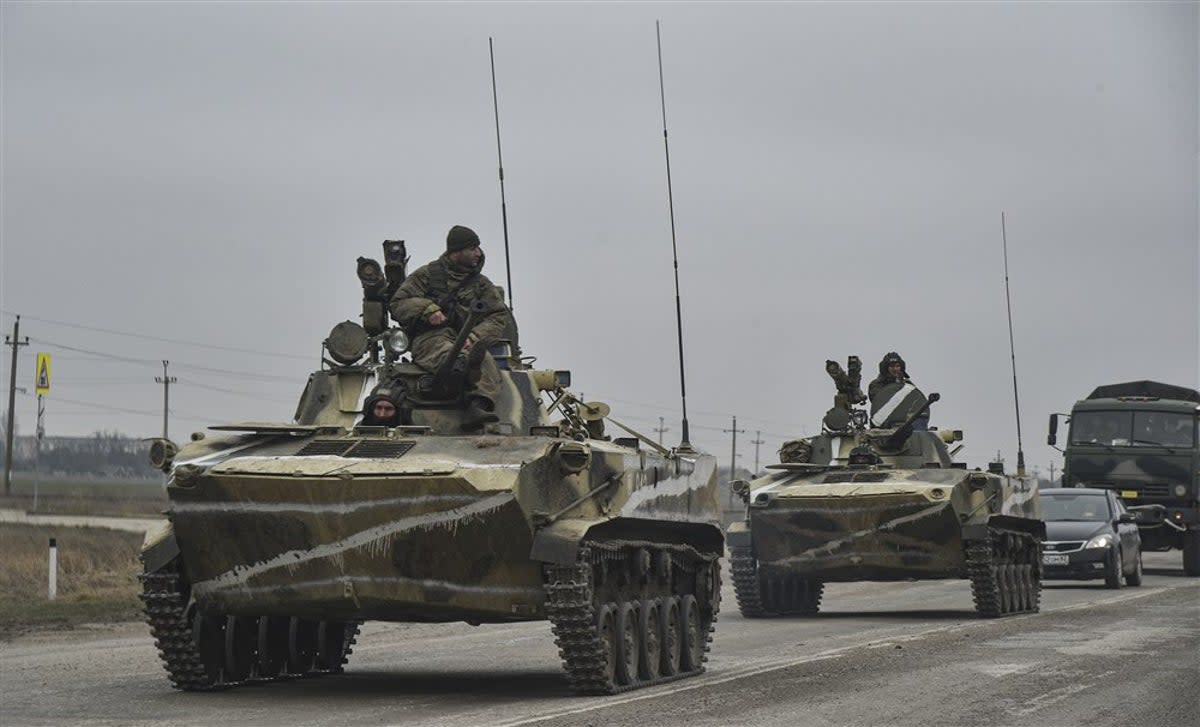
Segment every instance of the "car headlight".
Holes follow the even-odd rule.
[[[1103,533],[1092,538],[1085,544],[1084,549],[1102,549],[1111,547],[1114,542],[1114,536],[1108,533]]]
[[[407,351],[409,346],[409,338],[403,330],[398,329],[394,329],[385,336],[384,343],[389,352],[398,357]]]

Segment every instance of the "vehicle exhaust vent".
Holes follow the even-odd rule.
[[[826,475],[823,483],[827,484],[838,483],[873,483],[886,481],[889,476],[887,472],[839,472]]]
[[[415,446],[415,442],[407,441],[364,439],[355,444],[345,456],[365,458],[385,458],[400,457]]]
[[[356,440],[334,439],[314,439],[304,446],[297,454],[299,456],[345,456],[348,451],[356,444]]]

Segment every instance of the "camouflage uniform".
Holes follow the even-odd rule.
[[[482,256],[477,269],[464,268],[449,261],[449,251],[436,260],[407,276],[390,301],[390,309],[393,319],[409,332],[414,363],[432,372],[442,364],[451,350],[457,333],[468,317],[469,305],[477,299],[486,303],[487,310],[468,335],[473,344],[482,340],[484,346],[504,336],[511,316],[499,288],[479,272],[485,263]],[[500,377],[496,364],[490,356],[484,355],[468,374],[468,397],[485,398],[487,408],[491,408],[499,391]],[[438,327],[428,323],[429,316],[440,310],[448,319]],[[448,294],[457,288],[452,298],[447,299]]]

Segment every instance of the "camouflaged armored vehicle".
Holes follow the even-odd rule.
[[[1041,591],[1041,542],[1045,535],[1034,481],[1014,478],[997,472],[969,471],[954,461],[947,444],[962,439],[959,431],[921,429],[936,394],[925,397],[910,383],[885,386],[876,395],[873,415],[856,406],[866,400],[860,392],[857,360],[852,357],[849,376],[835,361],[826,364],[840,391],[819,435],[785,444],[781,463],[768,466],[770,473],[752,481],[733,483],[746,502],[746,518],[731,525],[727,534],[736,595],[741,612],[748,617],[818,613],[826,582],[969,578],[976,608],[981,615],[996,616],[1038,611]]]
[[[217,426],[220,436],[196,436],[181,448],[161,439],[152,445],[151,460],[170,474],[168,524],[148,534],[142,553],[145,610],[169,678],[181,690],[210,690],[251,682],[342,671],[363,620],[489,623],[550,620],[571,686],[582,693],[609,693],[701,673],[719,603],[719,555],[723,552],[714,458],[685,448],[668,450],[641,435],[611,439],[602,433],[607,406],[581,402],[568,391],[568,372],[532,369],[503,342],[492,349],[503,383],[492,423],[479,433],[462,433],[463,401],[455,395],[454,371],[424,371],[405,358],[406,334],[388,325],[384,304],[403,273],[404,250],[386,246],[388,276],[375,261],[360,259],[365,326],[341,322],[325,342],[324,366],[310,376],[292,423]],[[402,421],[394,426],[363,425],[364,403],[381,383],[400,395]]]

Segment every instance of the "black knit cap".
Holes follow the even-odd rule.
[[[477,234],[469,228],[459,225],[455,225],[449,231],[446,242],[446,248],[447,252],[453,252],[480,245],[480,240]]]

